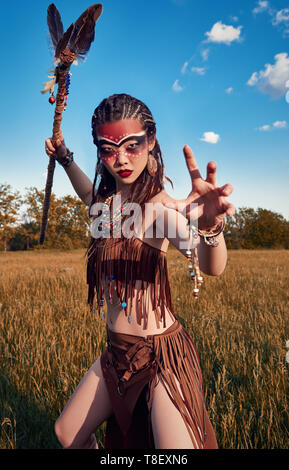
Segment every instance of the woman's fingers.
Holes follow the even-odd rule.
[[[233,204],[229,204],[227,209],[226,211],[226,215],[231,216],[233,216],[235,213],[235,206]]]
[[[222,213],[228,216],[233,216],[235,213],[235,206],[227,201],[225,201],[222,205]]]
[[[207,172],[206,181],[211,184],[215,187],[217,186],[217,177],[216,179],[217,171],[217,167],[216,162],[212,161],[210,161],[207,165]]]
[[[224,199],[222,203],[222,212],[229,216],[231,216],[235,214],[235,206],[229,202],[225,199]],[[234,189],[232,185],[228,183],[219,188],[218,189],[219,196],[222,197],[226,198],[232,194],[233,190]]]
[[[49,138],[50,139],[46,139],[45,142],[46,150],[49,150],[51,152],[55,152],[56,149],[55,148],[53,144],[52,143],[51,139]]]
[[[197,180],[202,179],[200,174],[196,160],[193,153],[191,149],[188,145],[185,145],[183,149],[184,154],[186,161],[187,167],[189,171],[192,182],[193,185]]]
[[[55,159],[56,155],[56,150],[48,144],[45,145],[45,150],[46,154],[50,157],[54,157]]]
[[[64,140],[58,139],[53,144],[51,138],[49,138],[45,140],[45,149],[46,153],[50,156],[52,155],[56,156],[61,156],[66,153],[66,148]]]
[[[226,198],[232,194],[234,188],[233,188],[232,184],[228,183],[217,189],[220,197],[222,198],[222,206],[222,212],[229,216],[231,216],[235,214],[235,206],[228,201],[227,199],[223,199],[224,198]]]
[[[222,196],[227,197],[232,193],[234,188],[233,187],[230,183],[223,185],[222,187],[218,188],[219,195]]]

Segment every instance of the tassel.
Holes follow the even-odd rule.
[[[157,327],[161,321],[166,328],[166,306],[174,319],[167,268],[166,253],[133,236],[129,239],[116,239],[112,238],[100,239],[91,239],[87,254],[87,282],[89,287],[88,294],[88,301],[92,306],[95,289],[97,293],[97,302],[100,302],[103,288],[102,279],[106,279],[108,286],[108,292],[113,302],[113,291],[118,296],[129,322],[131,318],[133,304],[132,300],[137,281],[141,281],[141,286],[136,297],[136,319],[139,326],[143,320],[145,330],[148,326],[148,300],[151,299]]]

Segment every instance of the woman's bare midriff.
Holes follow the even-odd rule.
[[[152,306],[152,302],[150,298],[150,284],[146,283],[148,287],[144,295],[147,295],[146,309],[147,317],[147,328],[144,330],[144,320],[142,319],[140,324],[137,323],[137,304],[136,306],[137,293],[141,286],[141,281],[137,280],[135,286],[133,298],[127,300],[127,312],[129,312],[131,303],[132,301],[131,318],[130,324],[128,321],[128,316],[125,315],[125,311],[121,306],[121,302],[114,290],[113,292],[112,299],[112,303],[110,303],[107,285],[104,290],[104,294],[107,305],[107,325],[110,330],[120,333],[142,336],[161,334],[175,322],[175,318],[172,312],[170,312],[165,306],[166,318],[166,325],[164,326],[161,320],[159,324],[159,328],[157,328],[156,318]]]

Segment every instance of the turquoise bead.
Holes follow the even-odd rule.
[[[124,308],[128,305],[127,304],[126,302],[122,302],[121,306]]]

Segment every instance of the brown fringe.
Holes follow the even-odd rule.
[[[147,329],[148,323],[148,319],[146,301],[148,301],[148,293],[151,297],[157,325],[158,329],[160,321],[164,322],[162,327],[166,327],[165,306],[172,312],[172,317],[174,318],[172,307],[171,296],[168,275],[166,252],[160,250],[146,243],[142,240],[134,236],[130,238],[119,238],[117,239],[112,237],[96,239],[92,238],[87,251],[87,267],[88,301],[91,309],[93,309],[94,299],[96,294],[97,307],[100,314],[100,308],[99,303],[104,291],[104,279],[108,280],[108,289],[112,295],[114,287],[118,297],[127,303],[126,315],[131,314],[132,308],[132,300],[129,304],[128,299],[132,299],[136,281],[141,279],[141,287],[137,293],[137,306],[136,311],[137,323],[140,324],[143,318],[144,322],[144,329]],[[114,280],[110,279],[110,275],[114,275]]]
[[[153,336],[155,354],[161,375],[161,379],[167,391],[170,398],[179,411],[182,416],[194,445],[200,448],[204,447],[206,438],[205,415],[205,409],[203,385],[203,380],[198,356],[196,348],[191,338],[184,328],[179,324],[177,330],[171,334],[167,331],[163,334]],[[178,387],[177,380],[180,385],[180,391]]]
[[[136,448],[141,442],[142,448],[154,448],[151,424],[151,412],[154,388],[159,380],[163,383],[171,400],[180,413],[183,419],[195,448],[217,448],[216,438],[205,407],[203,380],[197,350],[190,336],[177,319],[165,332],[157,335],[149,335],[145,337],[113,332],[107,328],[107,339],[108,345],[101,357],[102,369],[114,413],[108,421],[105,443],[106,448]],[[145,386],[148,386],[148,396],[141,398],[147,400],[147,410],[145,415],[139,411],[142,407],[138,401]]]

